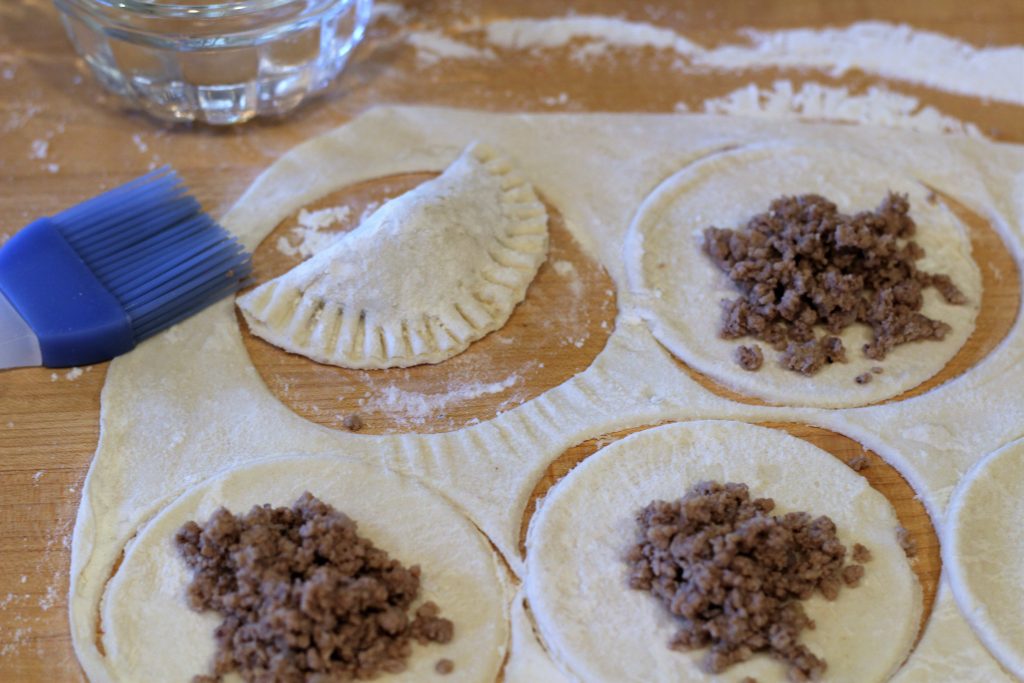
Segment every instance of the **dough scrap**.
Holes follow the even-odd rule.
[[[774,404],[823,407],[859,406],[885,400],[912,388],[940,371],[972,334],[982,295],[980,270],[971,258],[971,246],[965,229],[944,206],[927,201],[928,190],[914,179],[898,175],[885,166],[848,150],[763,144],[712,155],[686,167],[662,183],[638,210],[626,241],[626,263],[630,286],[641,298],[639,312],[660,342],[681,360],[727,387]],[[860,324],[851,325],[841,335],[850,362],[831,364],[809,378],[784,369],[768,348],[764,364],[758,372],[748,372],[734,362],[735,349],[751,339],[726,340],[719,337],[722,300],[737,298],[737,289],[702,251],[702,229],[711,226],[733,228],[744,225],[779,195],[820,194],[834,202],[844,214],[877,207],[889,190],[908,194],[918,230],[914,238],[927,252],[917,264],[927,272],[949,274],[968,299],[967,305],[948,305],[934,289],[925,289],[923,314],[949,323],[953,329],[943,340],[905,344],[891,351],[882,364],[885,372],[860,385],[854,379],[880,363],[865,357],[860,348],[871,339],[870,327]]]
[[[548,250],[547,211],[529,183],[514,169],[510,161],[485,145],[473,144],[439,176],[384,204],[358,227],[306,261],[238,298],[238,303],[253,333],[280,347],[323,363],[352,368],[388,368],[440,362],[465,350],[470,343],[501,327],[524,296]]]
[[[191,575],[173,543],[174,534],[188,520],[204,521],[221,505],[238,514],[258,504],[289,505],[306,489],[354,519],[362,535],[406,565],[419,564],[423,570],[419,602],[434,600],[455,624],[455,638],[446,645],[415,646],[404,673],[381,677],[381,681],[421,681],[435,678],[434,665],[440,657],[453,660],[456,669],[444,681],[475,683],[496,678],[504,658],[509,635],[506,592],[501,567],[484,536],[444,499],[412,480],[381,467],[333,456],[284,456],[232,469],[186,491],[146,525],[126,548],[124,560],[107,587],[101,610],[107,681],[180,683],[207,671],[215,650],[213,632],[223,618],[215,612],[195,613],[184,599]]]
[[[976,464],[959,483],[947,510],[947,522],[943,531],[943,562],[948,574],[952,591],[962,612],[979,638],[1002,665],[1019,678],[1024,679],[1024,545],[1020,524],[1024,516],[1024,440],[1019,440],[990,454]]]
[[[715,676],[699,668],[704,651],[676,652],[666,647],[677,627],[663,606],[648,594],[628,588],[624,555],[635,535],[634,513],[653,499],[676,499],[700,480],[746,482],[754,495],[775,498],[776,514],[796,510],[828,515],[836,522],[841,540],[848,546],[861,541],[874,555],[858,588],[844,591],[831,603],[818,594],[803,603],[809,616],[817,622],[817,629],[803,632],[802,641],[828,662],[828,681],[864,683],[887,680],[900,665],[913,645],[922,609],[921,589],[896,538],[897,518],[885,497],[840,461],[804,441],[779,431],[736,422],[705,421],[662,426],[627,437],[585,460],[552,489],[532,522],[528,533],[526,591],[537,626],[555,661],[578,679],[590,682],[691,681],[738,681],[749,675],[764,683],[786,680],[786,666],[762,653]]]

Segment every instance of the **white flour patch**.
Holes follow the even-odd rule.
[[[557,260],[552,263],[552,266],[558,276],[568,281],[571,293],[577,299],[581,298],[583,293],[583,284],[578,271],[572,262],[565,260]]]
[[[941,113],[932,107],[922,105],[917,98],[873,86],[862,94],[855,94],[845,87],[834,87],[812,82],[804,83],[797,91],[790,80],[779,80],[769,89],[750,84],[722,97],[706,100],[703,105],[705,113],[736,115],[770,118],[792,118],[841,122],[862,123],[934,133],[956,133],[979,137],[984,137],[977,127]]]
[[[69,381],[74,381],[81,377],[84,373],[83,369],[79,367],[74,367],[65,373],[65,379]]]
[[[595,55],[610,48],[639,48],[646,47],[671,50],[681,54],[690,54],[703,50],[699,46],[670,29],[643,22],[632,22],[613,17],[596,15],[583,15],[541,19],[518,19],[500,20],[489,23],[484,29],[489,43],[505,49],[528,50],[564,47],[574,41],[586,41],[589,45],[583,54]]]
[[[132,135],[132,141],[134,145],[139,152],[144,154],[148,152],[149,148],[145,141],[144,141],[141,135],[137,133]]]
[[[1024,104],[1024,46],[978,48],[945,35],[882,22],[859,22],[845,28],[784,30],[775,32],[747,31],[751,44],[722,46],[694,57],[697,64],[733,69],[779,66],[828,68],[837,76],[856,69],[881,76],[920,83],[937,89]]]
[[[349,219],[352,210],[347,206],[337,206],[313,211],[301,210],[297,219],[298,225],[291,229],[291,238],[279,237],[276,244],[277,251],[287,256],[299,256],[307,258],[324,249],[334,242],[343,233],[323,231],[342,224]]]
[[[673,52],[680,58],[677,67],[695,66],[722,69],[760,69],[768,67],[819,68],[839,76],[853,69],[893,79],[914,82],[945,91],[1024,104],[1024,47],[977,47],[946,35],[883,22],[861,22],[842,28],[780,30],[771,32],[746,30],[747,42],[706,48],[666,27],[601,15],[578,15],[540,19],[534,18],[500,19],[483,25],[471,24],[461,31],[466,34],[483,34],[488,45],[505,50],[534,51],[572,46],[575,58],[584,61],[601,57],[613,49],[650,49]],[[408,39],[423,60],[480,58],[486,51],[437,32],[413,32]]]
[[[406,13],[405,9],[401,4],[390,2],[375,2],[372,7],[371,22],[374,22],[380,19],[386,19],[393,22],[398,23],[402,21]]]
[[[417,59],[422,66],[430,66],[437,63],[443,59],[493,59],[496,55],[490,50],[482,50],[453,39],[438,31],[419,31],[411,34],[408,39],[409,44],[417,50]]]
[[[463,402],[486,396],[500,393],[520,383],[523,378],[517,374],[513,374],[500,381],[486,383],[480,382],[450,383],[444,392],[427,394],[423,393],[406,391],[394,385],[385,386],[377,393],[360,400],[360,404],[364,409],[384,413],[404,424],[423,424],[428,418],[436,418],[446,413],[448,409]]]
[[[29,159],[46,159],[48,154],[49,145],[49,141],[45,139],[36,139],[31,142],[31,149]]]

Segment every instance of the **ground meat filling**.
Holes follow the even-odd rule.
[[[933,286],[949,304],[965,304],[967,299],[947,275],[925,273],[914,265],[925,253],[912,237],[916,229],[906,196],[889,193],[877,210],[848,215],[840,213],[832,202],[816,194],[778,198],[771,203],[769,211],[752,217],[745,230],[707,228],[704,232],[704,251],[743,293],[739,298],[723,301],[722,336],[730,340],[749,336],[764,342],[781,352],[783,367],[810,376],[829,363],[846,362],[846,352],[838,335],[850,324],[862,323],[872,328],[873,339],[861,349],[869,359],[882,360],[894,347],[913,341],[942,339],[951,329],[948,324],[922,315],[922,290]],[[745,355],[737,355],[737,362],[746,369],[751,369]],[[820,337],[815,331],[820,325],[827,332]],[[862,374],[857,381],[867,383],[871,378]]]
[[[702,665],[710,673],[717,673],[762,651],[788,664],[791,681],[819,680],[827,664],[798,641],[803,629],[815,627],[799,602],[819,591],[829,600],[836,599],[843,585],[856,587],[865,572],[862,564],[845,564],[847,549],[837,538],[835,525],[826,515],[815,518],[803,511],[777,516],[769,514],[775,507],[773,499],[751,499],[746,484],[702,482],[675,502],[654,501],[637,514],[639,540],[628,553],[630,587],[652,593],[679,619],[679,629],[668,647],[683,650],[710,647]],[[871,554],[858,543],[856,555],[866,561]]]
[[[420,567],[405,567],[356,533],[356,522],[306,492],[290,507],[255,506],[247,515],[237,516],[220,507],[203,526],[191,520],[180,529],[174,542],[194,575],[188,589],[189,605],[196,611],[215,610],[224,617],[216,631],[217,649],[212,675],[196,677],[195,681],[218,681],[227,673],[236,669],[245,681],[269,683],[364,680],[404,670],[414,641],[446,643],[453,637],[453,623],[439,616],[437,605],[427,601],[412,614],[408,613],[419,592]]]

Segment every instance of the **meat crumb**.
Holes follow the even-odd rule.
[[[872,328],[872,340],[861,349],[864,357],[882,361],[893,348],[912,341],[941,340],[952,328],[946,323],[922,315],[923,290],[933,286],[948,303],[960,305],[968,301],[948,275],[920,271],[916,264],[926,253],[912,237],[916,231],[907,196],[889,193],[876,210],[849,215],[840,213],[835,204],[818,195],[784,196],[771,201],[769,211],[753,216],[744,229],[707,228],[704,232],[704,251],[741,292],[740,298],[723,301],[720,335],[728,340],[751,336],[782,352],[782,366],[805,375],[814,375],[829,363],[847,362],[846,352],[838,335],[851,324],[862,323]],[[866,373],[855,378],[862,385],[871,380]]]
[[[420,591],[421,571],[418,565],[406,567],[357,533],[355,521],[306,492],[290,507],[255,506],[246,514],[238,517],[224,508],[217,509],[205,524],[188,521],[175,536],[176,547],[194,576],[186,591],[190,607],[197,612],[216,610],[223,618],[215,633],[217,647],[211,673],[193,678],[193,683],[219,683],[226,674],[236,670],[246,682],[364,680],[405,670],[413,640],[420,644],[450,642],[454,631],[452,622],[439,616],[439,607],[430,601],[420,606],[412,617],[409,612]]]
[[[864,454],[859,454],[848,460],[847,465],[856,472],[860,472],[870,466],[870,459]]]
[[[763,651],[788,664],[790,680],[819,680],[827,665],[798,640],[801,632],[816,627],[799,602],[820,591],[829,600],[835,599],[844,585],[855,586],[863,575],[862,565],[845,566],[846,548],[838,539],[836,525],[826,516],[813,517],[807,512],[793,512],[779,516],[768,514],[776,507],[772,498],[751,498],[746,484],[701,482],[675,502],[653,501],[636,515],[638,540],[626,556],[630,588],[650,592],[677,618],[678,629],[668,646],[672,649],[689,650],[709,647],[702,666],[709,673],[718,673]]]
[[[763,354],[759,346],[755,345],[737,347],[735,356],[737,364],[744,369],[750,371],[756,371],[761,368],[763,361]]]
[[[869,372],[865,372],[855,377],[855,383],[862,385],[867,384],[871,382],[873,378],[873,374]]]
[[[852,558],[854,562],[862,564],[871,561],[872,557],[870,550],[860,543],[854,543],[852,551]]]
[[[364,427],[364,423],[360,415],[354,413],[345,416],[342,422],[342,426],[347,430],[355,432],[359,431]]]
[[[906,556],[910,558],[915,557],[917,553],[917,545],[916,541],[912,536],[909,530],[901,525],[897,529],[897,540],[905,552]]]
[[[850,587],[856,587],[859,583],[864,574],[864,567],[859,564],[852,564],[845,567],[842,571],[842,578],[845,584]]]
[[[450,674],[454,669],[454,663],[449,659],[439,659],[435,666],[435,670],[438,674],[445,675]]]
[[[870,371],[874,374],[881,374],[885,371],[884,370],[881,366],[873,366]]]

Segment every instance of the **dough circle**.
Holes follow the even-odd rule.
[[[803,604],[818,628],[803,633],[802,641],[828,663],[827,680],[835,683],[884,681],[899,667],[913,645],[921,612],[921,589],[896,538],[897,517],[885,497],[839,460],[804,441],[777,430],[729,421],[700,421],[653,428],[620,440],[584,461],[553,488],[530,524],[527,542],[527,596],[539,630],[551,654],[566,672],[589,683],[648,683],[686,681],[739,681],[748,675],[764,683],[787,680],[784,665],[763,653],[714,677],[699,668],[704,651],[676,652],[666,646],[676,630],[671,616],[657,600],[645,592],[628,589],[624,556],[635,537],[635,513],[653,499],[675,500],[701,480],[747,483],[754,495],[775,498],[778,513],[799,510],[829,515],[838,526],[839,538],[848,546],[857,541],[867,546],[873,555],[860,586],[830,603],[818,594]]]
[[[100,609],[108,680],[129,683],[188,683],[195,674],[206,673],[215,649],[213,632],[222,618],[214,612],[197,613],[188,607],[184,594],[191,575],[173,544],[174,533],[188,520],[204,521],[221,505],[236,513],[246,513],[254,504],[291,505],[306,489],[353,518],[361,533],[406,565],[419,564],[423,569],[420,600],[434,600],[455,624],[455,637],[448,645],[415,645],[406,672],[379,680],[419,682],[437,677],[434,667],[439,658],[452,659],[456,668],[444,681],[494,681],[503,662],[509,634],[504,578],[498,562],[485,537],[445,499],[411,479],[377,467],[336,456],[285,456],[230,469],[188,490],[142,528],[125,550],[124,560],[109,583]]]
[[[979,638],[1002,665],[1019,678],[1024,679],[1024,536],[1021,532],[1021,521],[1024,517],[1024,440],[1019,440],[992,453],[977,463],[960,482],[951,499],[943,536],[943,559],[957,603]]]
[[[896,396],[935,375],[955,355],[973,331],[982,291],[980,272],[971,257],[971,245],[965,228],[939,203],[929,203],[925,186],[857,153],[838,148],[807,148],[765,144],[712,155],[684,168],[663,182],[641,205],[627,235],[625,260],[631,289],[641,295],[640,311],[656,338],[682,361],[728,388],[773,404],[830,407],[865,405]],[[738,345],[754,343],[754,339],[726,340],[719,337],[721,300],[736,298],[739,292],[702,251],[702,231],[707,227],[738,228],[780,196],[819,193],[837,204],[839,210],[847,213],[876,208],[889,190],[908,194],[918,230],[914,238],[927,252],[918,264],[924,271],[949,274],[969,300],[964,306],[948,305],[933,288],[925,291],[923,313],[948,323],[954,328],[943,340],[905,344],[890,352],[882,363],[865,358],[860,349],[871,337],[866,325],[852,325],[841,335],[850,362],[828,365],[815,375],[807,378],[781,367],[775,351],[761,342],[766,361],[759,371],[749,373],[733,361]],[[854,378],[880,363],[885,371],[865,384],[857,384]]]

